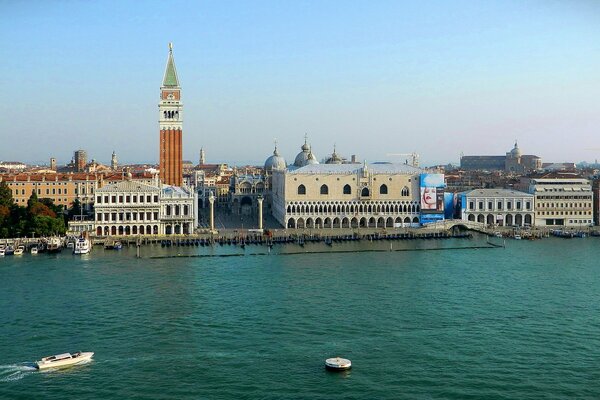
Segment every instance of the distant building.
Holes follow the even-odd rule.
[[[26,169],[27,165],[23,163],[19,162],[11,161],[3,161],[5,162],[0,162],[0,169],[3,169],[9,171],[9,172],[14,171],[22,171]]]
[[[12,192],[13,199],[17,205],[25,206],[33,191],[35,191],[38,198],[50,198],[54,204],[70,208],[75,200],[79,200],[84,208],[90,211],[94,203],[94,195],[96,190],[108,184],[124,181],[128,177],[123,173],[104,174],[84,173],[63,173],[31,172],[33,173],[0,174],[0,181],[5,181]],[[152,174],[132,174],[131,180],[142,183],[152,184],[156,182],[156,178]]]
[[[593,205],[594,221],[595,225],[600,225],[600,178],[598,178],[593,181],[593,187],[592,185],[593,193]]]
[[[461,156],[461,169],[468,170],[504,171],[510,173],[515,173],[522,174],[541,169],[542,165],[542,161],[540,157],[533,155],[522,155],[517,143],[515,142],[514,148],[503,156],[483,156],[479,155],[473,156]]]
[[[229,190],[231,211],[236,214],[244,215],[248,215],[257,213],[258,200],[259,196],[264,197],[267,187],[264,177],[261,173],[256,175],[252,174],[234,174],[230,179],[230,186]]]
[[[74,152],[74,154],[73,163],[75,172],[85,172],[85,170],[87,163],[87,154],[85,150],[78,150]]]
[[[380,228],[418,225],[420,220],[420,187],[419,179],[422,169],[402,164],[365,164],[308,164],[303,166],[272,170],[272,214],[285,228],[354,228],[365,227]],[[303,146],[303,150],[307,157],[310,149]],[[296,159],[307,160],[300,155]]]
[[[475,189],[466,192],[460,193],[459,198],[460,216],[461,220],[484,223],[490,226],[532,226],[535,222],[535,203],[533,194],[511,190],[503,189]]]
[[[52,157],[51,159],[50,157],[50,169],[56,171],[57,167],[57,165],[56,158]]]
[[[562,178],[531,178],[529,185],[529,192],[535,196],[536,222],[534,223],[538,226],[565,227],[579,227],[593,225],[593,195],[592,186],[589,180],[576,177],[568,177],[564,173]]]
[[[192,233],[197,225],[197,205],[196,198],[193,192],[174,186],[158,186],[127,180],[114,184],[107,185],[97,190],[95,206],[95,233],[99,236],[157,235],[186,234]]]
[[[543,163],[542,168],[543,170],[547,172],[560,171],[575,171],[576,167],[575,163],[572,163],[567,162],[563,163]]]
[[[117,157],[115,151],[112,152],[111,161],[111,169],[114,171],[116,171],[118,167],[118,162]]]

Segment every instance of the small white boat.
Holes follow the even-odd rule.
[[[38,254],[38,248],[37,246],[33,246],[30,251],[32,255]]]
[[[81,363],[90,360],[94,354],[93,352],[76,352],[74,353],[66,353],[42,358],[41,360],[36,362],[36,365],[39,370],[51,368],[65,367]]]
[[[87,238],[83,237],[79,237],[75,243],[75,248],[74,246],[73,254],[85,254],[89,253],[91,249],[91,244],[90,242]]]
[[[520,240],[522,239],[521,235],[517,234],[515,234],[514,237],[515,240]]]
[[[57,253],[61,251],[62,249],[62,243],[60,238],[56,237],[51,237],[53,238],[50,238],[47,244],[47,252],[50,253]]]
[[[5,254],[5,250],[2,246],[2,248],[0,248],[0,256],[4,256]]]
[[[67,248],[73,248],[75,247],[75,243],[72,241],[68,241],[66,245]]]
[[[325,364],[326,368],[332,370],[338,370],[336,371],[346,370],[351,368],[351,362],[350,360],[338,357],[334,357],[336,358],[332,358],[326,359]]]
[[[14,250],[14,255],[23,255],[25,250],[25,247],[23,245],[19,245],[15,251]]]

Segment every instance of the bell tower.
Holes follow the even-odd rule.
[[[160,132],[159,155],[159,162],[160,178],[162,182],[168,185],[181,186],[183,179],[182,174],[183,170],[182,165],[182,135],[183,105],[181,101],[181,90],[178,79],[173,56],[173,48],[172,43],[169,43],[169,52],[166,67],[160,92],[159,113],[159,128]]]

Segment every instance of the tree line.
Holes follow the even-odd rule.
[[[11,191],[6,182],[0,182],[0,238],[34,237],[57,235],[63,235],[66,231],[68,215],[65,215],[63,207],[54,204],[52,200],[48,198],[39,198],[34,190],[25,207],[15,204]],[[74,206],[72,211],[76,211]]]

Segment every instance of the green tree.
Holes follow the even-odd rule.
[[[11,190],[6,183],[7,182],[2,181],[1,183],[0,181],[0,205],[2,205],[10,208],[10,207],[14,205],[14,201],[12,196],[12,192]]]
[[[48,236],[58,234],[63,234],[66,232],[66,228],[64,222],[61,218],[55,218],[45,215],[37,215],[32,218],[29,226],[29,230],[32,235],[41,236]]]
[[[38,203],[38,198],[35,189],[34,189],[27,203],[27,208],[29,209],[34,205]]]
[[[81,203],[79,199],[75,199],[72,203],[72,207],[69,209],[68,214],[69,220],[73,220],[74,218],[75,217],[81,215],[82,211]]]

